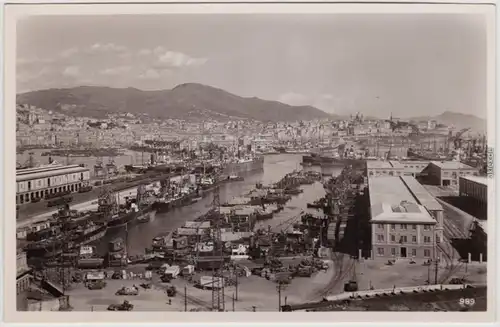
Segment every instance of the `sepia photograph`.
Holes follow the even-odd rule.
[[[13,266],[5,287],[13,290],[13,274],[16,267],[16,304],[8,304],[16,312],[93,312],[79,319],[115,311],[161,313],[204,312],[275,313],[287,320],[285,312],[350,313],[353,320],[364,312],[420,312],[452,314],[458,322],[470,314],[486,318],[494,297],[494,242],[488,236],[488,224],[494,239],[493,211],[494,87],[494,7],[472,6],[458,10],[429,11],[405,9],[393,12],[378,4],[373,11],[339,10],[340,5],[309,5],[310,10],[302,11],[299,6],[261,7],[244,10],[235,6],[186,8],[164,3],[158,11],[145,4],[120,14],[119,5],[85,7],[80,11],[69,5],[12,11],[8,24],[10,51],[6,56],[6,98],[5,157],[15,158],[15,173],[6,163],[5,203],[12,208],[6,223],[5,265]]]

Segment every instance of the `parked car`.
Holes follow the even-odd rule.
[[[116,292],[115,295],[134,295],[134,296],[139,294],[139,290],[137,287],[133,286],[134,287],[123,287]]]
[[[99,280],[91,282],[87,286],[89,290],[96,290],[103,289],[108,284],[104,281],[102,280]]]
[[[126,300],[121,304],[112,304],[108,306],[108,310],[111,311],[132,311],[134,306]]]

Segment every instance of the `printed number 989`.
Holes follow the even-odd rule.
[[[473,298],[461,298],[459,301],[460,305],[464,305],[471,306],[475,304],[475,299]]]

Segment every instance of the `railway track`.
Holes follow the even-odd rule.
[[[441,284],[445,283],[448,279],[452,277],[456,272],[460,270],[463,265],[463,263],[458,261],[455,263],[457,259],[455,256],[456,253],[453,248],[451,248],[451,253],[443,247],[444,246],[440,244],[436,247],[443,253],[443,257],[446,263],[446,266],[445,271],[440,277],[439,275],[438,283]],[[448,242],[448,247],[451,247],[451,246]]]
[[[315,293],[315,299],[320,300],[329,295],[335,288],[339,286],[343,281],[354,269],[357,261],[349,256],[346,262],[346,254],[340,253],[334,253],[333,258],[335,270],[335,274],[329,282],[324,288]]]
[[[450,239],[455,238],[467,239],[468,237],[465,233],[465,232],[461,230],[453,223],[448,219],[444,218],[444,231],[446,238]]]

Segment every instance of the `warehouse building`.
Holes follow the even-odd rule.
[[[479,203],[486,205],[487,203],[487,195],[488,197],[487,188],[487,177],[483,176],[460,176],[459,181],[459,196],[465,196],[470,197],[475,200]]]
[[[405,176],[401,178],[403,182],[416,200],[418,204],[422,205],[431,215],[437,222],[436,227],[436,243],[440,243],[443,239],[444,223],[444,212],[443,208],[439,202],[426,190],[424,186],[417,181],[414,177],[409,176]]]
[[[388,161],[374,160],[368,160],[366,163],[366,175],[370,177],[383,176],[407,176],[420,177],[425,175],[424,169],[429,165],[430,161],[396,161],[392,160]]]
[[[459,177],[468,176],[478,176],[479,172],[477,168],[474,168],[457,161],[432,161],[424,170],[423,172],[426,176],[426,182],[433,185],[446,186],[458,186],[459,181]]]
[[[487,208],[488,207],[487,200],[488,194],[487,177],[483,176],[461,176],[459,180],[459,197],[457,206],[468,213],[479,219],[486,220],[488,215]]]
[[[89,169],[78,165],[49,165],[35,168],[19,169],[16,172],[16,204],[30,203],[35,199],[43,198],[48,195],[66,191],[73,192],[77,192],[81,187],[85,186],[89,183],[90,177]]]
[[[423,205],[419,204],[401,177],[373,177],[368,180],[371,212],[372,236],[372,256],[394,259],[401,258],[430,259],[436,257],[435,248],[436,239],[435,234],[437,222]]]

